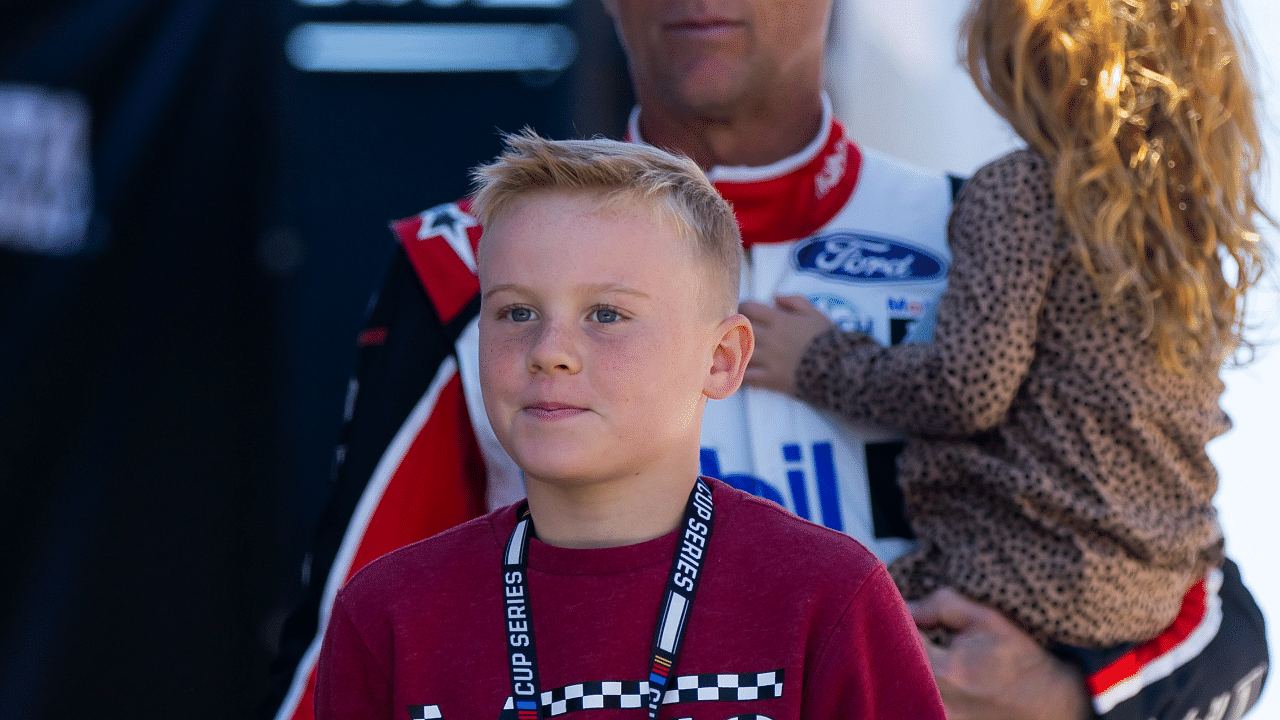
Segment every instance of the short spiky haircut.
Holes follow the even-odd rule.
[[[527,129],[504,137],[507,149],[491,163],[477,167],[472,173],[476,186],[471,212],[485,225],[489,225],[518,199],[536,192],[551,190],[599,193],[602,207],[624,204],[643,204],[653,208],[691,244],[695,257],[705,265],[708,286],[702,295],[706,308],[729,315],[736,311],[742,258],[741,236],[732,210],[693,161],[646,145],[602,139],[551,141]]]

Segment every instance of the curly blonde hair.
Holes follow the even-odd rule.
[[[1134,301],[1163,366],[1183,373],[1189,362],[1220,362],[1243,344],[1245,293],[1260,280],[1267,256],[1256,224],[1269,218],[1256,201],[1255,184],[1261,172],[1262,149],[1254,98],[1243,63],[1248,60],[1229,23],[1223,0],[975,0],[967,18],[961,53],[978,88],[992,106],[1054,169],[1053,190],[1057,206],[1077,239],[1077,251],[1106,302]]]

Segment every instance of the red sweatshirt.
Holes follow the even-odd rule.
[[[913,623],[882,564],[853,539],[792,516],[774,504],[712,480],[717,515],[684,643],[658,717],[715,720],[752,716],[771,719],[944,718],[944,712]],[[317,720],[344,718],[498,718],[510,697],[502,593],[501,554],[517,518],[510,506],[385,556],[361,571],[338,595],[321,654],[315,697]],[[649,652],[678,533],[674,532],[642,544],[602,549],[564,549],[531,540],[529,555],[531,605],[545,718],[573,712],[581,720],[646,717]]]

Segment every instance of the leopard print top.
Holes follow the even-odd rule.
[[[1024,150],[1002,157],[977,172],[958,197],[949,226],[953,260],[933,342],[883,348],[867,336],[833,329],[812,340],[796,372],[799,396],[853,419],[899,428],[912,436],[899,459],[899,479],[919,545],[889,567],[905,596],[912,600],[947,585],[1007,613],[1041,642],[1103,648],[1156,635],[1175,618],[1186,590],[1222,558],[1222,538],[1212,501],[1218,480],[1204,445],[1231,426],[1217,401],[1223,389],[1216,366],[1207,361],[1182,377],[1161,367],[1134,311],[1107,310],[1072,246],[1072,239],[1052,200],[1050,166],[1038,154]]]

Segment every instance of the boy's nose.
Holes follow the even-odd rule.
[[[570,336],[571,332],[558,324],[549,322],[544,325],[530,350],[528,359],[530,372],[559,372],[574,374],[580,370],[580,359]]]

